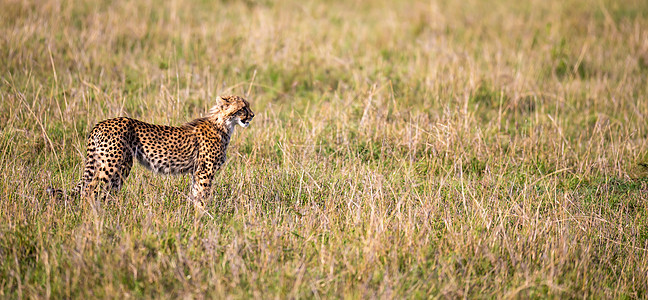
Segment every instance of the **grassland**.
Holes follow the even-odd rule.
[[[648,163],[648,3],[642,0],[560,1],[467,0],[461,1],[158,1],[0,0],[0,298],[120,298],[235,297],[362,298],[481,297],[648,298],[648,169],[641,164]],[[249,128],[235,132],[226,165],[215,180],[213,201],[206,206],[215,219],[197,216],[186,199],[189,177],[158,177],[136,165],[123,190],[96,210],[84,201],[55,201],[43,192],[48,185],[71,188],[80,175],[85,135],[98,120],[124,115],[159,124],[181,124],[205,113],[218,94],[246,94],[257,116]]]

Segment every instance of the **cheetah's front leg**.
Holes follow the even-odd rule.
[[[192,193],[192,197],[194,201],[204,202],[204,200],[209,198],[210,194],[212,181],[215,173],[214,163],[208,161],[198,164],[194,171],[193,176]]]

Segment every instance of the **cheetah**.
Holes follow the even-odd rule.
[[[192,173],[191,198],[201,202],[209,197],[212,182],[215,172],[219,170],[226,160],[226,150],[236,124],[247,128],[254,115],[247,100],[239,96],[219,96],[207,115],[177,127],[151,124],[127,117],[121,117],[105,120],[95,125],[88,137],[84,171],[79,183],[70,191],[69,196],[89,196],[100,186],[104,192],[119,191],[131,170],[134,158],[141,164],[156,173],[167,174],[177,174]],[[62,190],[48,188],[49,195],[58,196],[64,195]]]

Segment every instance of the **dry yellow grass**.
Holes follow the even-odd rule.
[[[543,297],[645,298],[648,285],[648,182],[643,164],[648,162],[648,5],[643,1],[473,1],[194,1],[38,1],[0,0],[0,297],[60,298],[295,297],[314,298]],[[248,97],[257,116],[249,128],[235,132],[226,165],[215,181],[213,202],[207,207],[215,219],[197,218],[186,200],[188,177],[160,177],[136,166],[123,191],[96,210],[83,201],[51,201],[43,191],[49,185],[70,188],[80,176],[85,136],[95,122],[122,114],[158,124],[180,124],[205,112],[217,94],[245,94],[250,89]]]

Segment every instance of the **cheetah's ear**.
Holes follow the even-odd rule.
[[[227,103],[225,99],[224,100],[222,96],[217,96],[216,99],[215,103],[215,107],[222,107],[226,105]]]
[[[224,103],[230,103],[231,101],[231,96],[219,96],[219,101],[222,101]]]
[[[211,107],[211,108],[208,113],[209,114],[213,114],[224,110],[225,108],[229,103],[229,99],[226,98],[228,97],[218,96],[216,98],[215,105]]]

